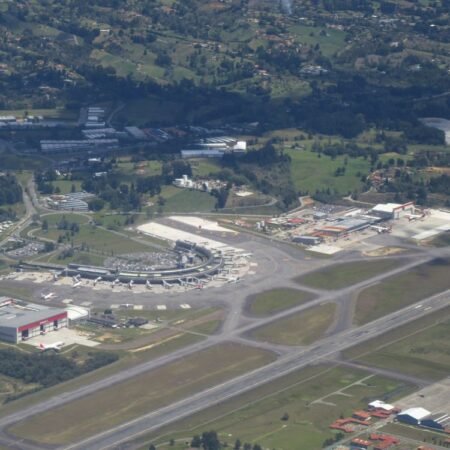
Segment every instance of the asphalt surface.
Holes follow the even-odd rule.
[[[72,449],[97,450],[112,448],[141,434],[150,432],[231,398],[295,371],[325,359],[353,345],[357,342],[362,342],[385,333],[391,329],[421,317],[424,309],[431,306],[435,311],[449,305],[450,291],[443,293],[421,301],[422,307],[410,306],[361,327],[343,332],[322,340],[306,349],[302,349],[281,357],[276,361],[266,366],[189,397],[122,425],[75,444],[63,447],[66,450]]]
[[[182,303],[188,303],[195,307],[218,305],[226,310],[227,316],[219,334],[207,338],[203,341],[125,370],[70,392],[55,396],[0,419],[0,443],[8,448],[38,449],[47,447],[24,441],[17,448],[17,442],[3,431],[10,425],[110,386],[169,363],[198,351],[222,342],[235,341],[272,350],[280,356],[276,361],[268,365],[141,417],[133,421],[64,448],[71,449],[96,449],[112,448],[141,434],[161,427],[291,372],[334,357],[342,350],[390,330],[450,304],[449,292],[420,301],[421,307],[411,306],[358,328],[352,326],[353,297],[359,290],[438,257],[450,257],[450,249],[439,249],[410,247],[408,253],[385,258],[399,261],[397,267],[359,283],[337,290],[315,289],[302,286],[292,279],[297,276],[335,263],[374,260],[355,252],[342,253],[328,259],[312,258],[292,245],[244,234],[219,237],[213,233],[202,231],[202,235],[242,248],[254,255],[251,260],[255,265],[253,275],[247,275],[239,284],[227,284],[221,287],[175,293],[171,291],[161,294],[124,292],[116,293],[106,290],[93,290],[87,286],[76,290],[69,286],[44,285],[37,290],[35,284],[21,280],[20,285],[28,285],[34,289],[36,298],[43,292],[53,291],[61,298],[73,298],[76,305],[88,299],[97,307],[107,307],[113,302],[143,304],[147,309],[164,302],[169,307],[175,307]],[[338,312],[335,322],[324,338],[309,347],[291,347],[253,341],[248,336],[251,330],[324,302],[335,302],[338,306]],[[312,301],[264,318],[249,317],[246,313],[246,299],[251,295],[278,287],[288,287],[307,290],[317,296]],[[388,241],[406,247],[388,236]]]

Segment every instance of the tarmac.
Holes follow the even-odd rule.
[[[405,253],[378,258],[395,259],[398,263],[397,267],[356,284],[338,290],[316,289],[297,284],[293,278],[329,265],[343,262],[375,260],[373,257],[350,251],[342,252],[329,258],[313,258],[295,246],[249,234],[218,234],[214,231],[198,230],[198,235],[205,239],[217,240],[227,246],[240,248],[253,255],[248,262],[252,269],[247,273],[238,284],[231,283],[199,290],[169,290],[155,295],[150,291],[135,293],[129,290],[117,292],[111,289],[95,290],[88,286],[82,286],[76,289],[66,285],[56,285],[49,280],[38,284],[25,280],[20,281],[4,280],[3,284],[13,286],[27,286],[33,290],[33,298],[40,299],[42,293],[55,292],[56,298],[51,303],[59,304],[59,299],[73,299],[73,304],[92,303],[92,307],[103,308],[115,304],[127,303],[157,310],[158,305],[164,305],[169,309],[180,308],[180,304],[187,304],[193,308],[219,306],[225,310],[226,318],[219,333],[208,337],[202,341],[158,358],[138,365],[77,389],[48,399],[0,419],[0,443],[7,448],[42,449],[47,446],[23,441],[17,448],[17,443],[4,431],[9,425],[128,379],[219,343],[234,341],[274,351],[279,356],[275,362],[143,416],[137,419],[72,445],[59,447],[67,449],[99,450],[109,448],[115,448],[145,432],[149,432],[251,389],[309,365],[336,359],[340,351],[386,332],[403,324],[450,305],[450,296],[448,291],[420,301],[421,307],[410,306],[360,327],[354,327],[352,323],[353,307],[353,295],[361,289],[438,257],[450,257],[450,248],[419,248],[390,235],[379,235],[370,239],[371,244],[405,248]],[[335,302],[338,306],[336,320],[326,336],[308,347],[289,347],[254,341],[248,337],[249,331],[323,302]],[[309,302],[264,318],[250,317],[246,312],[246,299],[251,295],[279,287],[306,290],[314,294],[315,298]],[[179,227],[191,233],[192,227],[179,223]],[[165,219],[161,224],[174,225],[170,219]]]

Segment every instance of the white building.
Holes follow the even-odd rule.
[[[389,203],[383,204],[379,204],[370,210],[370,213],[381,218],[386,219],[399,219],[404,216],[408,214],[414,214],[415,207],[413,202],[409,202],[404,204]]]

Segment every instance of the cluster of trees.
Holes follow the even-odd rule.
[[[200,448],[204,450],[221,450],[230,446],[226,443],[222,443],[219,439],[216,431],[209,431],[207,432],[203,432],[202,435],[195,435],[192,439],[190,445],[193,448]],[[242,443],[238,438],[233,446],[233,450],[262,450],[262,447],[258,444]]]
[[[26,353],[17,351],[13,349],[0,349],[0,373],[7,376],[29,383],[37,384],[43,387],[48,387],[81,375],[117,361],[118,357],[116,354],[105,352],[95,352],[89,353],[88,358],[81,364],[77,363],[76,358],[67,358],[61,355],[48,352],[38,353]]]
[[[73,235],[79,232],[80,228],[78,223],[76,222],[69,222],[63,214],[63,216],[60,221],[55,225],[58,230],[62,230],[70,232]],[[41,226],[42,230],[47,231],[48,231],[49,227],[48,220],[44,219]]]
[[[0,206],[7,205],[11,205],[22,201],[22,189],[15,176],[9,174],[4,175],[0,177]]]

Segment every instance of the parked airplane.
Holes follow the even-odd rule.
[[[74,283],[72,287],[75,288],[79,287],[82,283],[81,281],[78,281],[74,282]]]
[[[60,274],[59,272],[52,272],[53,280],[53,281],[57,281]]]
[[[166,289],[170,289],[174,286],[173,285],[169,283],[164,280],[162,280],[163,284],[163,285]]]
[[[119,278],[115,279],[112,283],[112,288],[114,288],[114,286],[119,285],[120,285],[120,279]]]
[[[230,277],[229,279],[228,277],[227,283],[237,283],[241,281],[241,278],[239,277]]]
[[[152,289],[152,286],[150,281],[148,280],[147,279],[146,284],[147,289]]]
[[[98,277],[94,280],[93,285],[96,286],[96,284],[102,280],[102,277]]]
[[[50,300],[55,297],[57,296],[52,292],[51,292],[47,294],[41,294],[41,298],[43,298],[45,300]]]
[[[65,344],[65,343],[61,341],[51,344],[44,344],[40,343],[39,346],[39,347],[42,352],[46,351],[51,350],[58,352],[60,351]]]
[[[133,287],[134,281],[132,280],[130,280],[128,284],[128,288],[131,290]]]

